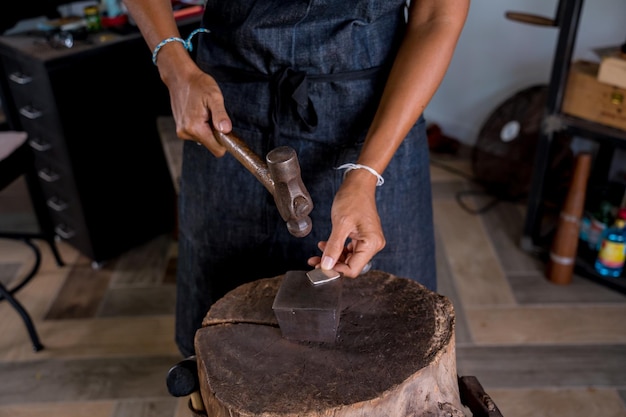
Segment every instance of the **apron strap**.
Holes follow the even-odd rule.
[[[308,74],[304,71],[300,71],[290,67],[285,67],[271,75],[227,67],[212,67],[207,70],[218,82],[232,82],[236,83],[253,82],[269,82],[272,95],[272,102],[269,115],[273,126],[273,137],[277,138],[280,134],[280,116],[292,112],[308,132],[314,132],[318,124],[318,118],[317,113],[308,93],[308,82],[329,82],[357,80],[370,78],[380,73],[382,67],[375,67],[361,70],[327,74]]]

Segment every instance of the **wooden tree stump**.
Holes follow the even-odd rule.
[[[458,417],[472,414],[460,402],[456,365],[454,329],[455,318],[453,306],[447,298],[429,290],[414,281],[378,271],[371,271],[356,279],[343,278],[342,308],[336,344],[291,341],[283,338],[272,308],[272,304],[283,276],[259,280],[239,287],[228,294],[212,306],[196,335],[195,346],[203,402],[210,417],[269,416],[398,417],[437,416]]]

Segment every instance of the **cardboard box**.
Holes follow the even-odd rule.
[[[597,78],[599,67],[598,63],[587,61],[577,61],[572,64],[569,74],[562,106],[562,112],[571,115],[616,128],[626,130],[626,90],[615,86],[602,83]]]
[[[603,83],[626,89],[626,59],[615,56],[610,56],[602,59],[599,67],[598,76],[598,80]]]

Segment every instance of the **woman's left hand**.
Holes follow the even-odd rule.
[[[363,170],[354,170],[349,172],[334,199],[331,211],[332,230],[328,240],[319,242],[318,246],[323,252],[322,256],[311,257],[307,262],[311,266],[332,269],[348,277],[357,277],[376,254],[385,247],[385,239],[376,206],[375,193],[377,179],[368,172]]]

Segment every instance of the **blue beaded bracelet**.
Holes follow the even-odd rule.
[[[193,49],[192,40],[194,36],[198,33],[210,33],[209,29],[200,28],[195,30],[188,36],[186,40],[179,37],[170,37],[165,39],[158,44],[156,46],[153,51],[152,56],[152,61],[154,65],[157,65],[157,57],[158,53],[163,46],[171,42],[178,42],[182,43],[187,50],[191,52]]]

